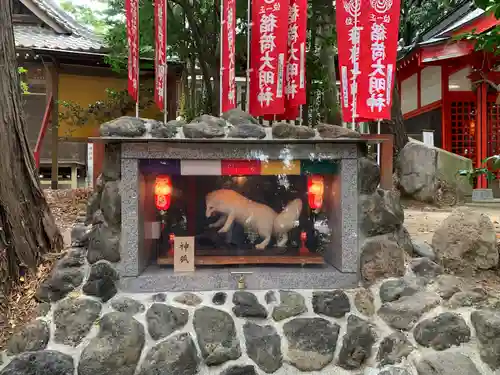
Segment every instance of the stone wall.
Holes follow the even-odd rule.
[[[500,366],[500,318],[498,296],[488,294],[486,290],[465,284],[460,278],[443,274],[443,268],[427,258],[411,259],[402,277],[386,279],[369,287],[348,290],[220,291],[197,293],[121,294],[117,289],[118,275],[109,262],[102,260],[90,265],[86,260],[85,247],[72,249],[57,265],[51,277],[39,292],[39,317],[24,328],[9,341],[6,353],[1,355],[0,375],[37,375],[41,373],[64,375],[124,375],[193,374],[248,375],[269,373],[290,375],[315,371],[322,374],[424,375],[493,374]]]

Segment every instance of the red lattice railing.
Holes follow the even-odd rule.
[[[473,101],[453,101],[450,106],[451,140],[451,151],[459,155],[475,160],[477,152],[476,145],[476,134],[477,130],[476,115],[476,103]]]
[[[487,106],[487,123],[488,135],[487,139],[488,145],[488,156],[496,155],[500,155],[500,105],[495,103],[494,101],[488,101]]]

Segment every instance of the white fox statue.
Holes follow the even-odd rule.
[[[295,227],[302,211],[302,203],[301,199],[296,199],[287,204],[283,211],[279,214],[269,207],[263,204],[255,202],[232,190],[226,189],[220,189],[207,194],[206,199],[206,217],[208,218],[216,214],[222,215],[216,222],[209,226],[213,228],[219,228],[218,233],[226,233],[235,221],[245,227],[258,233],[263,241],[255,246],[257,249],[264,250],[269,244],[273,235],[278,239],[277,246],[281,247],[285,246],[288,240],[288,232]]]

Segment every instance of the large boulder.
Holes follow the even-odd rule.
[[[124,116],[119,118],[105,123],[101,125],[100,130],[100,135],[104,137],[139,137],[145,134],[146,130],[146,122],[142,119],[128,116]]]
[[[363,234],[367,236],[372,236],[381,235],[394,232],[400,228],[404,221],[404,213],[398,196],[395,192],[379,189],[374,193],[369,195],[365,194],[360,195],[360,228]]]
[[[86,283],[83,287],[83,291],[86,295],[93,296],[100,298],[102,302],[106,302],[116,295],[117,291],[117,287],[116,284],[119,279],[119,276],[116,270],[112,267],[110,263],[105,261],[99,261],[91,266],[90,273]]]
[[[38,352],[26,352],[16,357],[4,368],[0,371],[0,375],[39,375],[43,374],[52,375],[74,375],[74,365],[72,356],[55,351],[40,351]]]
[[[89,242],[87,256],[87,260],[92,264],[102,260],[106,260],[110,262],[115,263],[120,261],[120,232],[108,226],[108,224],[103,222],[94,226],[89,234]]]
[[[435,147],[429,146],[417,141],[409,141],[401,151],[398,157],[397,166],[400,188],[402,193],[417,200],[425,202],[436,202],[440,194],[440,190],[443,183],[453,187],[459,195],[470,195],[472,192],[472,188],[466,179],[457,175],[458,170],[472,168],[472,163],[470,159],[451,153]]]
[[[233,125],[237,126],[241,125],[252,124],[258,125],[259,124],[258,120],[248,113],[238,108],[235,108],[224,113],[221,117]]]
[[[253,124],[243,124],[236,126],[229,131],[228,138],[252,138],[261,139],[266,137],[266,133],[265,128],[259,125]]]
[[[115,229],[120,230],[121,222],[121,204],[120,185],[120,181],[110,181],[105,184],[102,192],[101,199],[100,208],[105,220],[111,227]]]
[[[366,157],[361,157],[358,161],[358,172],[359,176],[358,187],[360,194],[371,194],[375,193],[380,183],[381,176],[380,172],[380,168],[376,161]]]
[[[149,120],[147,124],[150,126],[150,132],[152,137],[159,138],[173,138],[177,135],[178,127],[176,123],[164,123],[160,121],[153,120]]]
[[[143,326],[131,316],[124,313],[115,312],[105,315],[100,321],[99,328],[99,332],[95,338],[94,337],[83,351],[80,358],[78,368],[78,375],[133,375],[135,371],[141,355],[145,342],[145,334]]]
[[[489,365],[494,370],[500,368],[500,312],[485,310],[481,310],[475,311],[471,314],[471,321],[476,331],[477,338],[479,342],[480,355],[483,361]]]
[[[282,123],[278,123],[273,125],[272,129],[272,133],[274,138],[283,139],[309,139],[315,137],[316,133],[314,129],[309,127],[304,126],[300,126],[284,122]]]
[[[452,270],[458,272],[465,272],[478,269],[490,269],[498,266],[499,258],[499,254],[496,245],[496,234],[494,226],[489,217],[483,214],[463,209],[458,209],[453,212],[441,225],[435,232],[432,241],[432,245],[436,254],[439,263]]]
[[[361,248],[360,269],[362,278],[364,282],[371,283],[381,278],[396,277],[403,276],[405,272],[405,251],[395,242],[375,237],[366,239]]]
[[[207,115],[202,115],[189,124],[183,125],[183,133],[186,138],[221,138],[225,136],[225,129],[226,125],[225,120],[215,117]]]
[[[322,124],[317,124],[316,128],[322,138],[360,138],[361,136],[359,132],[338,125]]]

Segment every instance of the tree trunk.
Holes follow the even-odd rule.
[[[324,119],[326,123],[338,125],[342,124],[341,116],[340,114],[336,81],[335,59],[336,53],[332,37],[334,32],[335,18],[335,13],[332,1],[325,8],[324,20],[323,25],[321,28],[322,32],[321,60],[325,74],[325,84],[323,109]]]
[[[11,285],[19,281],[19,271],[21,267],[36,268],[40,261],[43,254],[55,250],[59,250],[62,246],[62,237],[56,225],[41,188],[25,131],[25,120],[22,112],[21,101],[20,83],[18,74],[12,22],[12,0],[6,0],[0,8],[0,75],[0,148],[2,152],[0,163],[0,285],[6,292]]]

